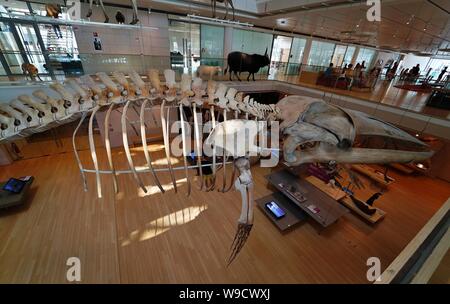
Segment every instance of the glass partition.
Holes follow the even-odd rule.
[[[267,53],[270,58],[273,38],[272,34],[237,29],[233,29],[232,47],[232,51],[239,51],[244,52],[250,54],[258,54],[263,55],[267,48]]]
[[[7,75],[5,69],[4,69],[2,64],[0,64],[0,75],[3,76]]]
[[[239,51],[250,54],[258,54],[263,55],[267,49],[267,55],[271,58],[271,51],[272,47],[273,35],[271,34],[259,32],[243,30],[239,29],[233,29],[232,38],[232,51]],[[265,67],[260,69],[258,74],[267,74],[269,67]]]
[[[224,27],[214,26],[209,25],[201,24],[200,29],[201,58],[201,65],[219,66],[223,66],[223,61],[224,53],[223,55],[224,45],[224,34],[225,30]]]
[[[274,40],[271,58],[270,69],[270,73],[269,73],[271,77],[275,77],[276,74],[286,74],[287,64],[290,54],[292,41],[292,37],[283,36],[277,35]]]
[[[22,44],[26,52],[27,57],[29,62],[38,68],[39,73],[47,73],[45,66],[46,62],[44,57],[40,46],[38,40],[37,35],[34,28],[32,24],[26,24],[16,23],[15,25],[20,38]]]
[[[310,52],[308,60],[308,65],[317,66],[328,66],[331,62],[335,47],[335,44],[326,42],[318,41],[312,41],[311,49]]]
[[[171,65],[172,69],[187,73],[190,71],[194,73],[200,64],[200,25],[196,24],[177,21],[173,20],[169,20],[170,55]]]
[[[332,64],[333,62],[334,67],[340,67],[342,64],[343,63],[347,48],[347,46],[343,45],[336,45],[332,59]]]
[[[291,48],[290,56],[288,66],[286,74],[289,75],[298,75],[299,73],[302,60],[305,47],[306,43],[306,39],[303,39],[296,37],[293,40]]]
[[[364,48],[360,48],[357,58],[356,63],[358,63],[362,64],[364,61],[364,65],[367,69],[368,68],[371,66],[373,59],[374,61],[376,51],[372,49]]]
[[[344,61],[343,59],[342,66],[344,66],[350,64],[354,55],[356,48],[357,47],[352,46],[348,46],[346,52],[344,56]]]

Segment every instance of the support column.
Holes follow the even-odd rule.
[[[7,75],[9,80],[14,80],[14,78],[11,71],[8,63],[0,48],[0,62],[4,69]]]
[[[224,29],[224,50],[223,54],[226,64],[226,59],[229,53],[233,51],[232,49],[233,29],[232,27],[226,26]]]
[[[361,47],[357,46],[353,55],[351,62],[352,65],[355,66],[356,62],[357,59],[359,54],[360,48]]]
[[[307,38],[303,54],[302,59],[302,65],[307,65],[311,49],[312,42],[312,38]]]

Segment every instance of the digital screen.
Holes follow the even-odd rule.
[[[270,202],[265,205],[268,210],[277,218],[281,218],[281,217],[285,216],[286,213],[273,201],[271,202]]]
[[[10,178],[7,183],[3,186],[3,190],[5,190],[14,193],[20,193],[24,186],[25,186],[25,182],[21,180],[13,178]]]

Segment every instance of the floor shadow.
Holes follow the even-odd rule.
[[[24,198],[24,202],[20,205],[13,206],[2,209],[0,209],[0,217],[5,217],[25,212],[29,209],[35,196],[37,192],[37,187],[32,187],[27,194],[25,200]]]

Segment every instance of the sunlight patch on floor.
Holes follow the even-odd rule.
[[[148,150],[149,152],[153,152],[162,151],[164,149],[164,145],[154,144],[150,144],[152,145],[148,145]],[[143,147],[141,146],[137,147],[134,147],[130,149],[134,151],[139,151],[143,152]]]
[[[164,156],[163,158],[155,159],[152,162],[152,164],[153,166],[168,165],[167,160]],[[172,164],[172,165],[177,164],[180,162],[177,158],[171,157],[170,156],[170,160]],[[142,166],[140,167],[136,166],[136,168],[139,168],[144,169],[149,168],[146,166]]]
[[[140,197],[144,197],[152,195],[160,192],[160,190],[158,186],[154,185],[147,185],[149,186],[145,186],[147,193],[144,192],[142,188],[139,187],[138,190],[138,196]],[[161,185],[165,191],[172,190],[175,188],[171,182],[166,184],[161,184]],[[177,179],[176,182],[177,186],[179,186],[187,182],[187,178]]]
[[[207,205],[202,205],[198,206],[193,206],[182,209],[166,215],[150,222],[146,224],[144,230],[135,230],[130,233],[128,237],[121,244],[122,247],[129,245],[134,241],[140,241],[140,242],[148,240],[164,233],[168,231],[174,227],[183,225],[188,223],[196,219],[200,214],[208,209]]]

